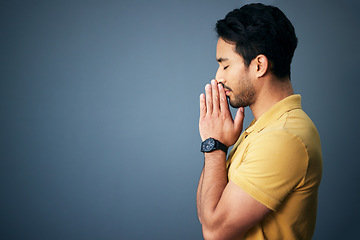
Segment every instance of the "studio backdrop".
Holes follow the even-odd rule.
[[[230,11],[252,1],[176,0],[75,1],[3,0],[0,4],[0,233],[0,239],[173,239],[203,239],[196,211],[196,189],[203,163],[198,130],[199,97],[205,86],[215,75],[217,68],[215,23]],[[294,24],[299,41],[292,64],[292,80],[295,92],[302,95],[303,108],[316,124],[321,137],[324,166],[319,195],[317,227],[313,239],[355,239],[358,235],[360,207],[358,146],[359,98],[359,51],[360,34],[359,1],[345,1],[275,0],[261,2],[279,7]],[[246,109],[245,128],[252,119],[251,111]]]

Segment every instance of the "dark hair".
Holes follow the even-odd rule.
[[[298,42],[293,25],[280,9],[276,7],[265,5],[259,3],[257,4],[249,4],[244,6],[239,9],[235,9],[227,14],[225,18],[217,21],[216,26],[217,35],[225,41],[236,44],[236,52],[243,57],[246,66],[249,66],[253,59],[260,54],[266,55],[270,63],[270,71],[276,76],[280,78],[290,76],[290,65]]]

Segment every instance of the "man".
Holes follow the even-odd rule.
[[[261,4],[250,4],[234,10],[226,15],[225,19],[219,20],[216,25],[218,39],[216,55],[219,66],[214,80],[205,86],[205,94],[200,94],[200,113],[199,128],[205,160],[204,166],[199,182],[197,196],[197,208],[205,239],[311,239],[315,227],[317,203],[317,194],[322,172],[322,161],[320,139],[314,124],[301,108],[301,95],[294,95],[290,79],[290,66],[297,43],[297,39],[292,24],[278,8]],[[246,105],[250,107],[255,119],[241,135],[245,109]],[[228,105],[227,98],[232,107],[239,108],[233,121]],[[227,147],[234,146],[226,161]]]

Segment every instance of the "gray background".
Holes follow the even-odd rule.
[[[214,77],[217,67],[215,58],[216,36],[214,30],[215,22],[231,10],[251,1],[128,1],[0,1],[0,122],[0,215],[0,239],[202,239],[201,227],[197,220],[195,199],[197,183],[203,162],[203,155],[199,152],[200,138],[198,132],[198,100],[204,86]],[[355,150],[359,148],[357,124],[359,120],[358,105],[358,66],[360,34],[359,1],[282,1],[265,2],[279,6],[294,24],[299,40],[292,67],[292,79],[295,91],[302,94],[304,109],[317,125],[322,141],[324,172],[319,197],[318,220],[314,239],[353,239],[358,236],[360,198],[359,189],[359,160]],[[251,112],[247,108],[245,126],[252,120]]]

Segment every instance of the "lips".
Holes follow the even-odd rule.
[[[227,95],[229,95],[231,91],[231,90],[226,87],[224,87],[225,93]]]
[[[219,82],[223,87],[226,95],[229,95],[231,91],[232,90],[228,87],[223,84],[225,83]]]

